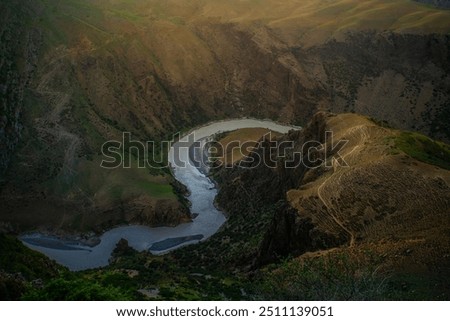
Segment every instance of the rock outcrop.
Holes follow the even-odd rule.
[[[397,149],[394,142],[400,132],[379,126],[364,117],[352,114],[334,115],[319,112],[303,131],[292,132],[277,141],[293,141],[293,147],[275,161],[271,169],[263,163],[250,169],[248,162],[243,166],[236,165],[232,170],[222,169],[217,175],[221,187],[217,203],[231,215],[242,215],[256,217],[266,208],[275,203],[279,204],[259,248],[258,256],[254,263],[258,265],[273,261],[288,254],[296,256],[309,252],[315,252],[339,247],[350,248],[381,242],[406,242],[421,237],[438,248],[444,249],[448,236],[446,232],[450,226],[448,213],[450,194],[450,174],[448,170],[420,162]],[[286,168],[286,159],[299,152],[303,153],[304,163],[294,168]],[[253,159],[263,158],[269,142],[263,142],[255,152],[261,156],[250,155]],[[316,145],[311,155],[305,147],[307,141],[314,141]],[[307,162],[315,159],[323,160],[320,165]],[[449,154],[447,147],[436,154]],[[347,141],[338,149],[334,148],[343,140]],[[326,136],[327,130],[333,136]]]

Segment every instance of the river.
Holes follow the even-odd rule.
[[[24,235],[20,238],[25,245],[34,250],[41,252],[50,258],[74,271],[84,270],[108,265],[111,254],[121,238],[126,239],[131,247],[138,251],[150,251],[154,254],[162,254],[183,246],[205,240],[218,231],[226,220],[225,215],[214,206],[214,201],[217,191],[213,182],[206,176],[191,162],[186,142],[193,143],[189,138],[193,132],[197,142],[218,133],[245,128],[265,128],[282,133],[286,133],[292,129],[299,129],[298,127],[284,126],[271,121],[248,119],[238,119],[212,123],[196,129],[187,134],[174,144],[170,150],[168,158],[172,168],[174,177],[188,188],[190,192],[189,200],[191,204],[191,213],[199,214],[192,222],[173,227],[165,227],[151,228],[143,226],[124,226],[111,229],[100,236],[100,243],[92,247],[59,239],[55,237],[34,233]]]

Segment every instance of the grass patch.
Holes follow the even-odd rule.
[[[173,189],[170,184],[170,180],[167,176],[153,175],[148,168],[138,168],[136,159],[132,159],[132,168],[127,168],[105,169],[100,166],[102,157],[95,155],[92,161],[84,160],[80,161],[77,170],[79,174],[75,178],[73,186],[86,192],[90,195],[95,195],[93,198],[101,203],[105,202],[122,200],[122,201],[142,195],[146,195],[152,198],[161,199],[177,199]]]
[[[0,233],[0,300],[18,300],[28,289],[32,280],[38,279],[45,282],[67,271],[66,269],[57,265],[42,254],[33,251],[29,249],[13,236],[6,235]]]
[[[254,282],[252,291],[255,298],[269,300],[319,301],[324,300],[378,300],[386,296],[388,288],[383,275],[377,273],[377,267],[380,263],[380,258],[367,252],[363,258],[358,258],[349,254],[339,253],[304,261],[293,259],[288,259],[280,264],[271,265],[260,271],[256,278],[258,282]]]
[[[0,234],[0,271],[8,273],[20,273],[23,277],[31,279],[39,277],[39,278],[46,279],[56,276],[58,269],[65,270],[65,268],[60,268],[55,264],[51,263],[49,259],[43,255],[37,252],[31,250],[26,247],[19,241],[15,237],[3,234]]]
[[[105,285],[81,278],[75,278],[68,280],[64,277],[50,281],[43,289],[34,289],[28,292],[23,298],[24,300],[57,301],[63,300],[70,301],[119,301],[132,300],[133,296],[125,292],[121,289],[109,285]]]
[[[161,184],[148,181],[140,181],[136,183],[137,187],[146,192],[147,192],[154,197],[168,198],[172,198],[173,196],[173,189],[171,185],[165,184]]]
[[[434,165],[445,169],[450,170],[450,146],[444,143],[433,140],[419,133],[407,132],[403,132],[394,138],[395,147],[413,158],[422,162]]]

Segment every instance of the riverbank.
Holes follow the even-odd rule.
[[[190,223],[186,223],[173,227],[163,227],[151,228],[143,226],[123,226],[109,230],[99,237],[100,243],[87,251],[82,247],[78,248],[71,243],[63,240],[49,240],[49,235],[42,235],[42,241],[36,234],[31,243],[26,238],[22,240],[25,245],[46,255],[72,270],[81,270],[99,267],[108,265],[110,256],[116,245],[122,239],[127,240],[130,246],[138,251],[150,251],[154,254],[163,254],[183,246],[197,242],[204,241],[217,232],[226,220],[225,215],[215,207],[214,202],[217,192],[215,184],[190,161],[189,152],[190,145],[186,148],[189,135],[194,133],[195,137],[191,144],[218,133],[244,128],[265,128],[275,131],[285,133],[298,127],[286,126],[269,121],[245,119],[222,121],[214,123],[192,130],[173,145],[169,152],[168,158],[171,165],[174,177],[189,190],[190,194],[187,198],[191,205],[190,212],[199,214]]]

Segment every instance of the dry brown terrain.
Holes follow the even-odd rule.
[[[293,150],[299,152],[304,141],[317,140],[322,142],[323,150],[318,154],[324,157],[323,151],[328,150],[340,140],[349,141],[339,153],[348,166],[336,161],[338,154],[328,155],[329,166],[322,166],[312,169],[303,166],[293,169],[285,169],[281,158],[277,169],[268,169],[260,165],[255,169],[235,168],[231,170],[222,170],[219,175],[223,185],[219,195],[219,203],[232,215],[239,215],[243,212],[252,217],[274,203],[285,200],[294,210],[283,210],[276,214],[259,251],[259,262],[264,263],[272,261],[281,255],[296,255],[300,261],[322,256],[345,254],[357,261],[374,255],[382,258],[377,269],[388,275],[405,276],[409,278],[419,278],[426,276],[427,282],[434,282],[424,287],[436,295],[448,292],[446,279],[450,272],[449,248],[450,240],[450,170],[422,162],[397,149],[396,139],[401,133],[396,130],[381,127],[363,116],[352,114],[331,115],[317,114],[303,132],[296,132],[280,137],[280,141],[292,140],[297,143]],[[332,131],[334,143],[324,139],[324,131]],[[253,214],[249,204],[257,208]],[[443,150],[438,155],[445,155]]]
[[[263,128],[247,128],[245,129],[240,129],[226,134],[225,136],[218,140],[217,148],[216,152],[212,156],[216,158],[217,164],[231,166],[250,154],[257,146],[259,141],[264,137],[270,135],[273,139],[282,134]]]
[[[331,118],[327,123],[327,128],[333,132],[335,140],[345,139],[350,141],[340,153],[349,166],[344,168],[334,161],[334,166],[326,171],[317,180],[309,177],[316,175],[312,172],[306,173],[304,179],[307,183],[296,189],[288,191],[287,198],[291,205],[298,210],[301,215],[308,213],[315,224],[326,230],[343,230],[348,234],[349,246],[354,246],[359,243],[405,238],[411,235],[418,239],[428,235],[438,236],[438,229],[444,238],[447,233],[450,221],[449,213],[450,171],[419,162],[404,154],[393,155],[391,148],[386,142],[387,137],[397,135],[395,131],[380,127],[360,116],[347,114]]]

